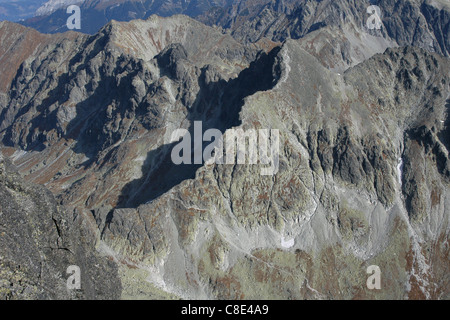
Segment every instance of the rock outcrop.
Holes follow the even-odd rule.
[[[92,241],[94,232],[87,219],[82,217],[78,214],[68,214],[56,201],[51,193],[43,187],[24,182],[12,164],[0,155],[0,299],[118,299],[121,295],[121,285],[117,271],[117,266],[110,260],[97,254]],[[82,285],[80,290],[67,289],[67,280],[70,275],[66,273],[68,267],[74,265],[79,266],[81,273]]]

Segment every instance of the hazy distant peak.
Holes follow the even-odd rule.
[[[73,4],[78,4],[84,2],[84,0],[50,0],[45,3],[39,8],[38,8],[36,12],[36,16],[44,16],[50,14],[55,11],[61,8],[66,7]]]

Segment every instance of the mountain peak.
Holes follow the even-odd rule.
[[[111,43],[138,58],[149,61],[170,44],[179,43],[183,45],[194,61],[196,55],[205,59],[205,54],[214,57],[209,52],[225,47],[236,48],[242,46],[229,35],[223,34],[218,30],[203,24],[185,15],[176,15],[169,17],[162,17],[153,15],[145,20],[138,19],[127,22],[121,22],[113,20],[109,22],[106,26],[102,28],[99,34],[105,33],[109,35]]]

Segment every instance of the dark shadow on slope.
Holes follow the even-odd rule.
[[[219,129],[223,134],[226,129],[240,125],[239,113],[244,103],[244,98],[257,92],[272,89],[279,79],[281,71],[277,62],[277,54],[281,48],[277,47],[268,54],[263,53],[234,79],[227,81],[223,80],[207,84],[205,78],[208,67],[202,68],[202,74],[199,80],[200,89],[195,102],[187,117],[191,125],[189,131],[193,140],[194,121],[203,121],[203,132],[211,128]],[[123,188],[117,208],[135,207],[155,199],[168,191],[185,180],[195,178],[195,173],[202,165],[188,164],[175,165],[172,161],[171,156],[172,149],[179,142],[175,142],[160,147],[148,153],[142,169],[143,177],[130,182]]]
[[[120,130],[112,130],[108,125],[114,122],[107,114],[108,106],[114,105],[113,115],[120,114],[121,119],[140,118],[146,120],[142,124],[148,131],[159,127],[160,123],[152,123],[153,119],[145,119],[148,111],[144,103],[139,103],[134,97],[132,81],[138,75],[145,83],[152,83],[146,92],[158,91],[158,81],[154,82],[146,72],[143,62],[128,56],[121,56],[116,59],[105,53],[108,71],[103,65],[98,68],[100,81],[94,83],[91,69],[98,70],[83,62],[91,62],[96,55],[105,48],[109,39],[106,31],[88,39],[86,43],[96,45],[89,52],[81,51],[70,60],[69,66],[79,65],[76,69],[60,76],[47,98],[37,108],[38,115],[30,122],[30,131],[24,139],[24,150],[34,150],[44,147],[49,137],[48,133],[56,128],[57,138],[76,139],[73,151],[87,156],[89,160],[81,164],[86,168],[102,159],[106,162],[113,153],[113,149],[105,156],[105,151],[123,138],[127,137],[129,133],[125,127]],[[260,53],[254,61],[234,79],[211,82],[207,80],[221,77],[207,77],[215,72],[213,67],[207,66],[202,69],[198,82],[200,89],[187,117],[191,124],[190,130],[192,137],[194,121],[203,121],[203,132],[211,128],[215,128],[223,132],[227,129],[240,124],[239,115],[245,98],[257,92],[271,89],[278,81],[281,71],[277,56],[280,48],[275,48],[269,53]],[[148,201],[153,200],[185,180],[194,178],[197,170],[201,165],[174,165],[171,158],[172,148],[178,143],[172,143],[158,148],[148,153],[142,169],[143,177],[128,183],[122,190],[118,207],[136,207]],[[82,101],[75,105],[77,115],[63,128],[59,128],[57,111],[62,110],[60,106],[67,102],[73,88],[79,86],[76,81],[82,69],[88,74],[87,78],[90,82],[85,85],[88,98],[78,97]],[[15,119],[34,107],[30,102]],[[4,139],[12,143],[12,130]],[[123,74],[127,76],[117,77]]]

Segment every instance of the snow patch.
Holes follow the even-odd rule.
[[[281,246],[284,248],[290,248],[294,246],[295,242],[295,240],[294,239],[286,240],[285,237],[282,237],[281,240]]]
[[[401,158],[398,159],[397,171],[398,181],[400,186],[402,186],[402,182],[403,168],[403,159]]]

